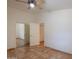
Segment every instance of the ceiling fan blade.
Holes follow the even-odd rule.
[[[42,9],[43,8],[44,0],[36,0],[36,4],[39,9]]]
[[[27,1],[17,0],[16,1],[18,2],[27,3]]]
[[[44,3],[44,0],[36,0],[37,5],[40,4],[40,5]]]

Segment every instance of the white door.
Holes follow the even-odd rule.
[[[41,44],[40,43],[40,25],[36,23],[30,23],[30,46],[33,46]]]

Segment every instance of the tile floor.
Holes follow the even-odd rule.
[[[45,47],[41,46],[36,46],[32,47],[28,47],[16,48],[15,53],[14,55],[13,53],[13,57],[9,57],[9,56],[8,54],[8,59],[72,59],[72,55],[61,52],[57,51],[56,50]],[[16,54],[16,58],[15,56]]]
[[[28,48],[24,47],[25,48],[18,48],[16,52],[17,58],[18,59],[72,59],[71,56],[71,55],[60,52],[57,51],[49,48],[45,48],[33,47]]]

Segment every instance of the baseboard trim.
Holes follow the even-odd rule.
[[[51,48],[49,49],[59,52],[70,55],[73,55],[70,53],[65,52],[52,48],[44,46],[47,48]]]
[[[15,48],[9,48],[11,49],[7,49],[7,51],[15,50]]]

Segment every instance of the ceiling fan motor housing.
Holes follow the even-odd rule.
[[[34,0],[28,0],[28,4],[32,3],[36,5],[36,1]]]

